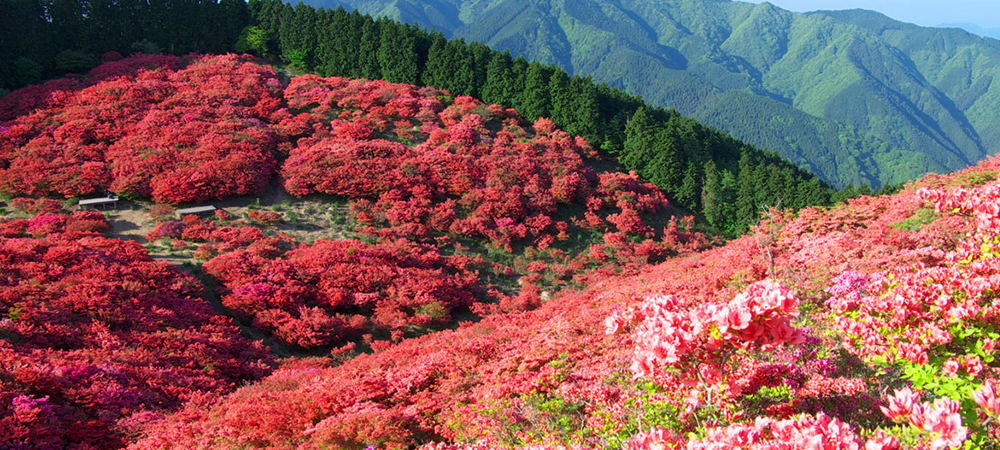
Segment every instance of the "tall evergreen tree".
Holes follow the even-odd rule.
[[[447,76],[450,85],[448,88],[451,93],[455,95],[472,95],[475,91],[475,70],[473,66],[474,62],[473,56],[467,45],[463,39],[451,39],[446,45],[446,52],[449,72]]]
[[[374,21],[368,16],[363,16],[358,20],[361,24],[362,33],[359,51],[359,56],[358,73],[353,76],[374,80],[381,77],[382,71],[378,55],[380,47],[382,33],[379,22]]]
[[[504,103],[515,108],[522,108],[523,93],[525,89],[525,82],[529,66],[528,61],[522,56],[518,56],[512,61],[510,72],[510,83],[505,86],[504,98],[507,99]]]
[[[604,142],[599,133],[600,110],[596,85],[591,78],[573,77],[571,82],[572,100],[568,122],[566,126],[566,131],[572,134],[583,136],[596,147]]]
[[[675,196],[679,193],[683,179],[683,173],[684,167],[681,146],[681,141],[671,128],[662,127],[657,130],[653,143],[651,164],[647,164],[644,169],[648,179],[665,191]]]
[[[537,62],[532,62],[529,65],[525,74],[524,83],[524,89],[521,95],[520,108],[518,109],[525,118],[532,121],[540,117],[549,117],[551,108],[549,86],[550,72],[547,67]]]
[[[550,76],[548,90],[551,98],[550,113],[550,119],[557,125],[565,129],[570,122],[572,116],[573,100],[572,93],[570,89],[570,79],[567,73],[563,69],[555,68]]]
[[[729,235],[735,235],[743,232],[743,227],[739,219],[737,200],[738,194],[738,183],[737,178],[731,171],[723,169],[721,173],[721,198],[719,208],[720,225]]]
[[[736,229],[741,233],[749,228],[749,226],[756,222],[757,216],[755,197],[754,163],[748,149],[744,149],[738,163],[738,172],[736,182],[736,216],[735,221]]]
[[[413,84],[418,83],[418,67],[414,36],[401,32],[402,27],[392,22],[384,22],[381,27],[381,33],[379,49],[377,53],[377,57],[380,68],[381,78],[391,82]]]
[[[468,47],[472,57],[473,80],[472,85],[472,91],[468,94],[478,98],[484,97],[482,90],[486,83],[488,66],[496,52],[491,49],[484,44],[477,42],[471,42]]]
[[[511,67],[512,61],[509,52],[494,52],[487,67],[486,74],[486,81],[482,88],[482,99],[484,102],[504,105],[510,105],[510,99],[504,95],[511,89],[508,86],[512,83],[511,76]]]
[[[442,33],[434,33],[431,38],[431,45],[427,54],[425,66],[421,76],[421,80],[424,85],[444,89],[448,89],[450,84],[448,78],[450,66],[446,52],[447,41]]]
[[[640,107],[635,112],[624,128],[625,139],[622,149],[619,154],[619,161],[623,166],[640,174],[647,179],[653,180],[645,170],[647,163],[653,159],[654,141],[657,129],[646,107]]]
[[[682,206],[690,210],[698,211],[700,207],[701,192],[702,188],[700,184],[700,175],[698,166],[694,164],[690,164],[685,171],[682,180],[681,185],[676,195],[677,202]]]
[[[702,211],[706,220],[712,227],[723,228],[723,220],[721,207],[722,197],[722,179],[715,162],[709,159],[704,166],[704,182],[701,194]]]

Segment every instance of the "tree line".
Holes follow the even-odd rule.
[[[698,215],[719,231],[735,234],[745,231],[767,206],[797,209],[808,205],[829,205],[857,193],[851,189],[840,192],[774,153],[758,149],[669,109],[647,106],[641,98],[586,77],[572,76],[564,70],[491,49],[482,43],[446,38],[442,33],[342,9],[318,9],[302,4],[295,6],[275,0],[164,0],[156,1],[32,0],[3,3],[0,24],[25,33],[3,32],[5,59],[13,62],[0,70],[0,86],[14,87],[63,71],[95,62],[100,52],[157,49],[173,53],[238,51],[254,53],[327,76],[379,79],[446,89],[454,95],[467,95],[515,109],[527,120],[546,117],[571,134],[580,135],[606,153],[616,155],[623,168],[632,169],[664,190],[674,204]]]

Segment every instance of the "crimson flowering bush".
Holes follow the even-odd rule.
[[[487,278],[512,296],[500,295],[498,304],[476,307],[479,314],[528,310],[540,305],[547,293],[569,284],[582,285],[607,273],[638,270],[642,265],[708,246],[708,240],[690,228],[690,220],[653,221],[666,209],[667,201],[661,192],[632,173],[597,173],[584,162],[597,156],[586,141],[557,129],[547,118],[525,127],[515,111],[482,103],[470,97],[455,97],[438,90],[385,82],[304,76],[293,79],[285,92],[289,109],[275,113],[276,126],[297,140],[281,170],[285,189],[294,195],[325,194],[348,198],[358,231],[388,242],[401,238],[446,247],[441,238],[459,240],[517,270],[497,270]],[[546,263],[546,270],[529,273],[526,266],[534,262]]]
[[[19,197],[11,200],[11,207],[16,210],[25,213],[33,215],[43,213],[58,213],[63,209],[60,201],[52,199],[36,199]]]
[[[400,240],[392,243],[368,244],[355,240],[333,241],[321,240],[312,245],[302,245],[279,256],[266,256],[248,249],[225,253],[204,264],[205,271],[221,280],[225,288],[224,305],[238,314],[251,319],[256,327],[275,336],[280,341],[307,349],[340,345],[362,337],[398,341],[406,334],[444,325],[450,320],[452,310],[471,307],[485,291],[475,274],[459,259],[444,257],[433,247]]]
[[[515,243],[528,242],[545,249],[566,232],[552,216],[570,204],[585,206],[593,221],[574,217],[574,224],[600,232],[616,231],[639,237],[652,237],[656,232],[639,215],[662,212],[667,202],[660,191],[631,174],[597,173],[584,164],[584,158],[595,156],[586,142],[556,129],[548,119],[540,119],[530,130],[520,126],[517,113],[460,96],[447,107],[439,100],[446,92],[391,83],[305,76],[294,79],[285,92],[290,108],[305,111],[297,115],[288,114],[278,125],[302,134],[281,171],[286,189],[294,195],[321,193],[356,199],[351,208],[361,223],[372,227],[369,231],[383,237],[426,239],[437,233],[486,238],[493,246],[510,250]],[[397,142],[387,131],[394,125]],[[363,124],[364,134],[356,131]]]
[[[83,83],[51,82],[16,92],[4,98],[17,114],[0,119],[0,192],[10,195],[21,194],[35,196],[61,195],[67,197],[92,194],[108,189],[118,193],[152,198],[156,202],[178,203],[262,192],[277,166],[272,152],[281,140],[266,122],[281,104],[281,86],[273,70],[233,55],[188,57],[138,55],[96,66]]]
[[[49,234],[59,233],[68,236],[87,235],[106,232],[109,226],[105,218],[101,213],[94,211],[75,211],[68,215],[49,213],[37,215],[27,219],[0,219],[0,237],[6,238],[29,237],[43,237]]]
[[[281,216],[279,213],[271,211],[265,211],[249,210],[247,213],[247,218],[250,222],[265,226],[277,224],[281,220]]]
[[[32,449],[65,448],[119,449],[162,414],[190,401],[229,392],[244,381],[258,379],[270,372],[273,360],[260,344],[246,341],[228,319],[215,315],[206,301],[201,299],[199,282],[161,262],[152,261],[139,244],[105,238],[98,233],[108,226],[99,212],[78,212],[68,215],[43,214],[27,220],[0,220],[0,260],[2,264],[0,287],[0,447]]]
[[[153,229],[145,236],[150,242],[162,239],[170,239],[175,249],[186,248],[188,243],[199,244],[192,254],[196,259],[208,260],[215,256],[240,249],[244,249],[255,255],[266,257],[275,257],[292,246],[292,239],[283,233],[270,237],[259,228],[242,221],[235,221],[220,209],[215,220],[199,218],[195,215],[185,215],[182,220],[166,220],[157,222]]]

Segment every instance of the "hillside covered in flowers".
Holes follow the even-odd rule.
[[[586,140],[565,133],[543,118],[527,124],[517,112],[432,88],[367,80],[305,75],[290,78],[245,56],[105,57],[110,61],[84,76],[28,87],[0,99],[0,192],[8,199],[0,233],[0,449],[287,449],[686,448],[891,449],[998,448],[1000,407],[997,354],[1000,280],[1000,161],[992,159],[957,174],[929,176],[894,194],[794,212],[768,211],[750,234],[723,245],[696,231],[659,189],[601,159]],[[172,206],[207,200],[232,201],[275,193],[323,209],[343,225],[338,238],[303,239],[289,209],[231,206],[208,217],[173,217]],[[115,191],[151,222],[142,245],[115,237],[125,212],[66,212],[73,199]],[[162,244],[185,259],[180,267],[154,259]]]
[[[334,365],[319,358],[286,365],[267,378],[213,402],[188,408],[155,427],[132,448],[402,448],[454,449],[465,448],[778,448],[996,448],[998,415],[997,310],[1000,182],[996,180],[1000,162],[991,159],[977,167],[949,176],[930,176],[892,196],[865,197],[837,207],[804,210],[796,217],[775,212],[752,234],[721,247],[645,267],[636,275],[608,278],[580,291],[557,296],[534,311],[492,316],[460,328],[405,341],[377,352]]]

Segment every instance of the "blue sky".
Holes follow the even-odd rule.
[[[996,0],[768,0],[773,4],[788,10],[804,12],[823,9],[832,10],[860,8],[878,11],[894,19],[926,26],[935,26],[945,23],[971,23],[984,28],[1000,28],[1000,1]],[[760,0],[748,0],[754,3],[760,3]]]

